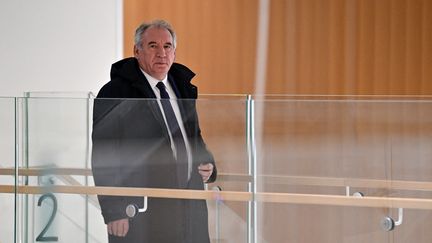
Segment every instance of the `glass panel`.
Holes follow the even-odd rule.
[[[25,136],[24,140],[26,155],[22,166],[32,175],[27,178],[27,184],[31,186],[71,186],[75,185],[82,186],[88,185],[89,180],[86,176],[90,161],[90,128],[89,124],[91,104],[89,99],[71,98],[25,98],[23,111]],[[21,218],[24,232],[23,238],[31,242],[39,241],[86,242],[93,237],[88,228],[95,228],[97,224],[90,225],[90,220],[94,221],[96,217],[91,218],[88,216],[99,212],[98,208],[94,204],[94,198],[83,195],[52,194],[48,188],[47,193],[35,194],[30,194],[22,202],[27,211]],[[99,229],[104,230],[103,225]]]
[[[0,195],[0,208],[2,224],[0,228],[0,242],[14,242],[15,219],[14,215],[15,211],[15,196],[13,192],[3,193],[9,190],[15,185],[15,132],[15,98],[0,98],[0,175],[0,185],[8,186],[8,188],[2,188]]]
[[[336,97],[255,97],[255,127],[257,152],[257,233],[256,237],[259,242],[386,242],[390,239],[388,233],[380,228],[380,222],[386,209],[367,206],[355,206],[348,200],[356,190],[367,196],[388,196],[387,180],[391,178],[389,140],[388,136],[386,111],[388,106],[387,102]],[[363,188],[364,181],[379,180],[385,185],[380,188]],[[270,193],[273,197],[259,197],[259,193]]]
[[[391,138],[391,161],[392,189],[390,192],[392,197],[407,198],[432,199],[432,152],[430,148],[432,148],[432,101],[424,99],[407,102],[399,101],[393,103],[389,112],[392,116],[392,125],[390,128],[393,132]],[[432,220],[432,214],[431,210],[407,209],[403,209],[402,220],[400,220],[400,209],[396,207],[389,210],[388,215],[396,221],[398,220],[401,222],[400,226],[396,226],[394,233],[394,243],[411,242],[431,242],[432,238],[432,233],[430,229],[430,223]]]
[[[344,108],[341,112],[346,122],[338,124],[341,130],[341,139],[338,141],[341,147],[340,158],[343,163],[343,177],[348,179],[349,196],[352,197],[359,193],[365,197],[376,197],[385,199],[391,196],[389,192],[389,183],[392,177],[391,172],[391,162],[390,155],[391,151],[389,145],[392,133],[388,128],[392,125],[391,115],[387,112],[392,105],[393,100],[381,99],[378,97],[365,99],[359,98],[356,99],[347,97],[345,101],[340,102]],[[351,207],[342,208],[344,224],[340,230],[343,237],[344,242],[391,242],[391,234],[380,226],[388,211],[388,207]]]
[[[177,106],[186,121],[183,129],[189,136],[187,150],[194,160],[185,163],[189,176],[187,185],[182,185],[179,172],[182,167],[176,160],[181,152],[172,143],[176,135],[168,131],[161,108],[165,105],[150,99],[88,99],[89,96],[38,94],[33,93],[22,99],[0,99],[1,185],[14,185],[13,173],[5,169],[13,168],[16,160],[20,168],[19,187],[21,191],[17,203],[17,230],[7,224],[0,228],[0,242],[13,242],[15,233],[19,242],[108,242],[106,222],[124,218],[130,227],[126,241],[151,235],[155,243],[167,238],[187,238],[187,242],[206,242],[207,236],[212,243],[221,242],[430,242],[432,237],[427,228],[432,216],[430,152],[432,132],[432,102],[426,98],[402,97],[322,97],[318,96],[276,97],[255,97],[254,101],[245,96],[202,96],[197,100],[177,100]],[[198,164],[214,160],[217,166],[218,180],[204,185],[198,171]],[[3,220],[14,220],[14,193],[0,193]],[[387,216],[392,217],[390,223],[398,223],[398,205],[407,205],[403,212],[403,223],[389,232],[381,228]],[[143,195],[151,195],[146,202]],[[354,198],[359,193],[364,198]]]
[[[216,182],[208,184],[208,190],[214,190],[245,192],[250,191],[251,181],[249,166],[246,136],[247,128],[246,114],[247,110],[247,96],[201,96],[197,103],[197,107],[200,121],[201,129],[206,142],[213,153],[216,160],[218,172],[218,178]],[[247,242],[250,224],[249,203],[245,201],[232,201],[208,200],[210,232],[212,242]]]
[[[203,192],[204,184],[198,172],[198,164],[215,161],[218,169],[219,179],[207,185],[208,190],[216,190],[246,192],[250,191],[250,181],[246,140],[246,98],[241,96],[221,97],[212,96],[193,100],[178,100],[178,108],[186,121],[183,131],[187,131],[189,144],[187,148],[193,159],[189,164],[189,181],[186,187],[179,183],[177,170],[180,166],[174,158],[179,155],[177,147],[173,150],[171,142],[176,135],[168,132],[164,119],[167,115],[161,112],[158,101],[141,99],[100,99],[92,100],[77,98],[27,98],[25,102],[27,155],[26,163],[27,171],[35,173],[27,178],[29,186],[43,186],[44,190],[39,193],[31,192],[22,204],[29,212],[22,219],[24,231],[29,243],[44,240],[63,242],[107,242],[108,236],[105,222],[129,223],[129,230],[125,240],[131,242],[142,237],[152,236],[153,242],[162,242],[166,239],[186,237],[188,242],[204,242],[207,236],[214,242],[246,242],[248,230],[248,206],[250,197],[240,200],[220,197],[216,192],[207,196],[193,192]],[[100,200],[88,191],[96,184],[98,189],[111,187],[100,194]],[[172,191],[155,192],[144,188],[176,189]],[[162,193],[144,200],[143,193]],[[198,199],[203,198],[209,201],[186,199],[191,197]],[[132,214],[136,209],[136,216],[128,219]],[[148,211],[138,212],[146,206]],[[197,113],[200,120],[199,127],[197,121]],[[127,188],[143,190],[131,191]]]

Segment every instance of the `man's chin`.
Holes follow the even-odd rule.
[[[169,70],[169,68],[165,68],[161,69],[155,69],[153,73],[155,75],[151,75],[154,76],[156,78],[160,79],[164,78],[167,74]]]
[[[155,72],[162,73],[166,73],[168,72],[170,67],[167,65],[162,65],[158,66],[154,66],[156,67],[154,68]]]
[[[165,68],[169,66],[167,63],[155,63],[154,66],[156,68]]]

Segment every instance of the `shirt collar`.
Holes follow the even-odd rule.
[[[162,80],[159,80],[153,77],[140,68],[140,69],[145,76],[152,88],[155,89],[158,82],[163,82],[166,87],[168,86],[167,74]]]

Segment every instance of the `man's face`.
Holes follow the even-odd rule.
[[[141,46],[134,46],[134,54],[138,61],[141,68],[147,73],[158,80],[162,80],[167,74],[175,58],[175,50],[172,37],[169,31],[163,28],[152,27],[143,32],[142,37]]]

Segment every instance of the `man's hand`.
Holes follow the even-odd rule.
[[[198,166],[198,171],[201,176],[204,183],[208,181],[211,176],[213,172],[214,167],[213,164],[209,163],[203,163]]]
[[[127,233],[129,229],[129,221],[126,217],[126,219],[122,219],[109,222],[107,225],[108,234],[120,237],[124,237]]]

